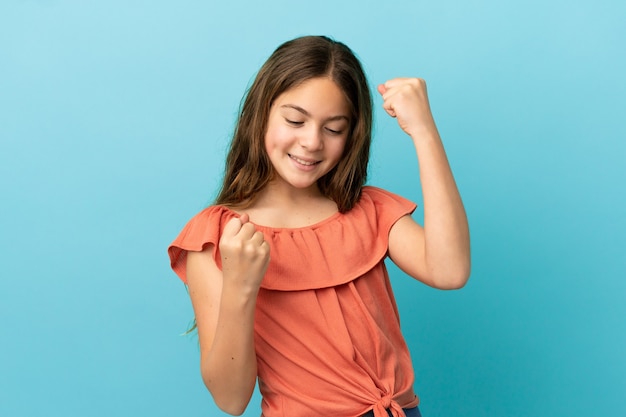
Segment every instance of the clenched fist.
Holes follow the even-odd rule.
[[[237,286],[244,290],[257,291],[260,285],[269,264],[270,254],[270,248],[262,232],[256,230],[255,226],[249,222],[248,214],[244,214],[237,218],[231,219],[225,226],[219,243],[224,281],[224,285],[232,285]]]
[[[436,134],[436,126],[431,112],[427,94],[427,90],[425,80],[418,78],[394,78],[378,86],[378,92],[382,95],[383,101],[383,107],[388,114],[397,119],[398,123],[403,130],[412,138],[416,140],[425,134]]]

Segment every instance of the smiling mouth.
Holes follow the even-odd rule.
[[[289,157],[293,160],[302,165],[309,166],[315,165],[320,163],[322,161],[309,161],[301,159],[291,154],[288,154]]]

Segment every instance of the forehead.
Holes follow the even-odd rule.
[[[313,114],[317,113],[327,116],[330,114],[333,116],[341,115],[348,116],[350,113],[350,105],[344,93],[341,89],[332,79],[325,77],[320,77],[307,80],[296,86],[289,89],[278,96],[273,105],[279,107],[286,105],[293,105],[300,107]]]

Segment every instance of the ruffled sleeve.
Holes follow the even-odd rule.
[[[184,283],[187,283],[186,272],[186,260],[188,251],[202,251],[208,244],[214,244],[216,248],[213,253],[216,264],[221,268],[221,261],[217,247],[224,225],[232,218],[238,215],[222,206],[212,206],[205,209],[196,215],[187,223],[178,236],[171,244],[168,248],[168,253],[172,269]]]

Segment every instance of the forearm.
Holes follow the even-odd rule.
[[[256,355],[254,345],[254,312],[256,301],[256,294],[242,295],[236,290],[225,287],[222,292],[218,321],[214,339],[212,344],[206,352],[202,352],[202,374],[205,384],[211,393],[216,403],[223,411],[236,415],[243,413],[249,401],[255,386],[257,371]]]
[[[435,128],[429,131],[420,132],[419,137],[412,137],[417,152],[424,203],[424,218],[425,258],[429,274],[439,288],[458,288],[463,286],[469,277],[470,267],[470,246],[468,224],[466,215],[460,195],[457,187],[441,140]]]

